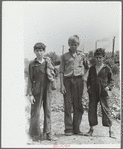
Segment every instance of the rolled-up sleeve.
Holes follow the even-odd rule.
[[[47,63],[47,68],[54,70],[54,66],[53,66],[50,58],[48,58],[46,59]]]
[[[63,73],[64,75],[65,66],[64,55],[62,55],[61,58],[60,66],[59,71],[59,73]]]
[[[89,62],[86,58],[85,56],[83,59],[83,64],[85,69],[88,70],[89,68]]]
[[[45,72],[47,72],[47,76],[50,81],[54,81],[54,77],[55,75],[54,71],[48,68],[47,67],[47,71]]]
[[[91,85],[91,69],[89,69],[89,72],[87,80],[87,90]]]

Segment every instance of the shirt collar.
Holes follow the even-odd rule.
[[[34,62],[37,62],[41,64],[45,61],[43,60],[43,62],[38,61],[37,58],[34,59]],[[43,59],[44,59],[44,58]]]
[[[78,55],[82,53],[80,50],[76,50],[76,55]],[[69,48],[69,52],[74,58],[74,55],[72,54],[70,49]]]

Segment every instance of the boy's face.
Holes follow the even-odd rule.
[[[44,54],[44,50],[39,48],[37,49],[35,49],[34,52],[35,53],[37,58],[43,58]]]
[[[96,55],[95,58],[97,66],[99,63],[99,65],[103,63],[104,57],[101,55]]]
[[[79,45],[78,43],[74,42],[70,42],[69,44],[71,52],[74,53],[75,53]]]

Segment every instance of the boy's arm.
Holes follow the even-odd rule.
[[[66,89],[64,85],[64,80],[63,82],[64,78],[64,74],[62,73],[60,73],[60,91],[63,95],[64,94],[66,93]]]
[[[89,68],[89,72],[87,80],[87,89],[90,88],[91,84],[91,70]]]
[[[64,55],[62,55],[61,58],[60,66],[59,70],[60,76],[60,85],[63,86],[64,85],[63,81],[64,75],[64,66],[65,64],[64,59]]]
[[[114,81],[112,78],[112,73],[110,68],[110,71],[108,73],[108,84],[107,86],[109,89],[110,92],[115,86]]]
[[[46,70],[48,78],[50,81],[54,81],[54,77],[55,75],[54,71],[54,67],[51,62],[51,60],[52,59],[48,58],[46,60],[47,65],[46,63]]]
[[[83,77],[85,82],[87,81],[87,79],[89,68],[89,62],[85,56],[84,54],[83,61],[84,69],[84,73]]]
[[[64,59],[64,55],[62,55],[60,65],[59,71],[60,75],[60,92],[63,94],[67,93],[66,92],[66,90],[64,84],[64,70],[65,64]]]
[[[47,76],[50,81],[54,81],[54,78],[55,74],[53,70],[48,68],[47,69]]]
[[[32,96],[32,90],[31,92],[32,86],[31,78],[32,76],[32,69],[30,65],[29,66],[29,73],[28,77],[27,90],[26,96]]]
[[[64,76],[63,73],[60,73],[60,85],[63,86],[64,85],[63,80]]]
[[[47,57],[45,57],[47,64],[47,68],[53,69],[54,71],[54,67],[51,61],[51,58]]]
[[[83,64],[85,69],[85,73],[89,68],[89,62],[86,58],[85,56],[83,59]]]
[[[29,96],[27,97],[32,105],[33,104],[35,104],[33,103],[37,101],[35,99],[32,95],[32,89],[31,91],[32,87],[32,79],[33,73],[31,65],[29,65],[29,73],[28,80],[27,91],[26,96]]]

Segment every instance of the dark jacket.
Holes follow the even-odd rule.
[[[110,68],[106,65],[103,66],[103,67],[98,74],[97,76],[95,65],[94,65],[90,67],[89,73],[87,81],[87,85],[88,91],[90,94],[96,94],[98,89],[99,93],[99,95],[107,95],[107,92],[105,90],[106,87],[109,87],[109,91],[110,89],[111,91],[114,86],[114,80],[112,78],[112,73]]]

